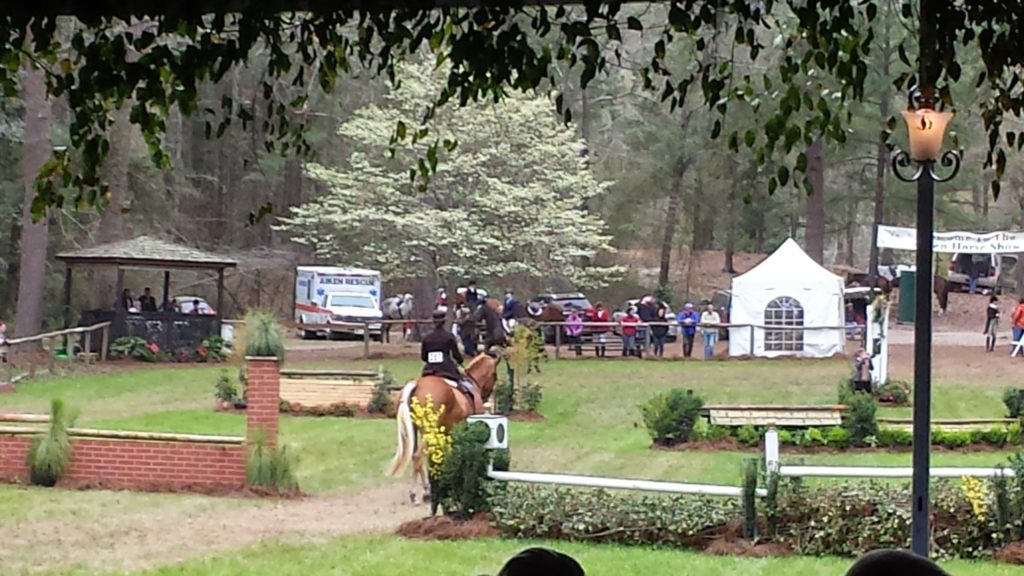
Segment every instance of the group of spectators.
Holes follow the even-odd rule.
[[[701,335],[704,346],[704,359],[714,358],[714,348],[718,338],[721,320],[713,305],[709,302],[700,314],[689,301],[675,317],[670,316],[668,305],[648,296],[641,299],[636,306],[630,306],[623,315],[613,322],[608,310],[599,302],[588,319],[578,308],[571,308],[565,320],[565,333],[568,344],[580,355],[585,331],[592,335],[598,357],[605,357],[608,334],[616,329],[622,340],[622,357],[641,357],[650,352],[654,357],[664,357],[665,345],[671,326],[677,325],[682,347],[682,355],[686,358],[691,358],[698,330]]]

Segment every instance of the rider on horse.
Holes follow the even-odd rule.
[[[461,367],[463,360],[457,340],[451,332],[445,329],[447,318],[446,312],[436,311],[433,315],[435,329],[423,339],[421,346],[421,360],[426,363],[420,375],[425,376],[436,376],[456,382],[461,390],[474,400],[478,395],[475,384],[466,377]]]

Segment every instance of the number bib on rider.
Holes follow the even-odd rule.
[[[436,351],[427,353],[427,362],[431,364],[436,364],[443,363],[444,359],[444,354],[441,352]]]

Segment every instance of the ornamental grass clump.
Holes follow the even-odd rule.
[[[254,311],[245,316],[245,355],[249,357],[277,358],[280,363],[284,360],[284,337],[282,328],[273,315],[267,312]]]
[[[28,461],[30,472],[30,482],[36,485],[49,487],[54,486],[69,466],[72,454],[72,448],[68,428],[72,427],[76,416],[70,412],[62,400],[56,398],[51,401],[51,410],[49,426],[45,433],[32,439],[28,455]]]
[[[260,488],[278,494],[293,494],[299,492],[299,485],[294,472],[296,462],[286,446],[276,447],[267,445],[265,431],[261,429],[257,431],[253,444],[248,456],[246,471],[246,485],[252,488]]]

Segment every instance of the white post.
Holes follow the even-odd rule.
[[[778,433],[773,426],[766,431],[764,439],[765,441],[765,465],[767,474],[777,474],[780,469],[779,440]]]
[[[868,353],[874,354],[875,347],[879,347],[879,353],[872,358],[873,365],[871,372],[873,385],[879,386],[885,383],[888,378],[887,374],[888,346],[887,338],[890,320],[889,319],[890,307],[887,301],[883,306],[881,323],[875,321],[875,303],[868,308],[866,349]]]

